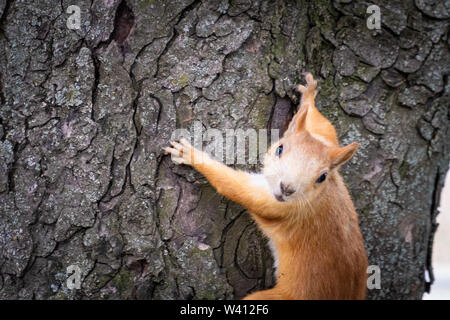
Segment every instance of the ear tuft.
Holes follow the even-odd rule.
[[[285,137],[292,134],[299,132],[305,128],[306,126],[306,119],[309,108],[309,105],[304,105],[304,106],[300,108],[289,123],[288,127],[284,133]]]
[[[302,131],[305,130],[306,126],[306,121],[309,108],[309,105],[305,105],[301,108],[303,109],[299,111],[300,113],[297,118],[295,124],[295,132],[297,133]]]
[[[340,166],[352,158],[352,157],[356,151],[359,145],[356,141],[346,146],[342,147],[333,148],[330,153],[331,155],[331,163],[330,168],[333,169]]]

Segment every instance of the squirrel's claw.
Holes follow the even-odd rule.
[[[296,88],[301,94],[302,92],[302,98],[311,94],[313,98],[314,97],[315,97],[316,92],[317,82],[313,77],[311,73],[307,72],[302,74],[305,76],[306,84],[306,86],[302,85],[298,85]]]
[[[171,141],[170,143],[172,147],[168,147],[164,148],[165,154],[171,154],[172,161],[178,164],[182,164],[193,165],[194,161],[200,161],[202,154],[197,151],[186,139],[182,138],[179,142]]]
[[[173,148],[167,147],[163,150],[165,150],[166,154],[170,154],[176,157],[180,157],[182,153],[180,149],[175,149]]]
[[[312,74],[308,72],[308,73],[305,74],[305,79],[307,83],[308,87],[309,89],[309,87],[313,87],[313,89],[315,89],[317,85],[317,81],[315,81]]]
[[[307,89],[306,87],[302,85],[298,85],[296,88],[298,92],[299,91],[300,93],[304,93]]]
[[[309,91],[315,90],[317,86],[317,81],[315,80],[314,79],[312,74],[308,72],[301,74],[305,76],[306,84],[307,84],[306,86],[300,85],[297,86],[297,90],[302,93]]]
[[[171,141],[170,143],[174,148],[178,150],[182,150],[183,148],[184,147],[180,144],[174,141]]]

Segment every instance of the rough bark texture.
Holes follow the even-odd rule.
[[[310,71],[320,80],[317,106],[336,126],[343,144],[358,141],[361,145],[355,157],[342,170],[354,198],[371,265],[381,266],[381,290],[369,290],[369,298],[418,299],[428,287],[423,274],[431,269],[431,252],[439,192],[449,162],[449,13],[448,1],[417,0],[371,1],[210,1],[176,0],[0,1],[0,299],[27,298],[176,299],[183,298],[210,299],[240,298],[250,291],[273,286],[272,259],[265,241],[243,208],[218,195],[199,174],[189,168],[175,166],[161,151],[175,128],[187,127],[191,119],[201,120],[207,128],[283,128],[292,116],[299,97],[291,88],[302,80],[301,72]],[[381,6],[382,30],[370,31],[366,26],[366,7],[372,3]],[[66,268],[77,264],[82,270],[81,290],[68,290]],[[74,4],[81,7],[81,30],[67,29],[67,6]]]

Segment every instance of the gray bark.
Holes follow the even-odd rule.
[[[161,152],[174,129],[188,126],[190,118],[202,121],[205,126],[219,128],[284,128],[295,110],[299,97],[291,87],[302,80],[302,71],[311,71],[319,81],[318,108],[335,124],[342,144],[358,141],[361,145],[355,157],[342,170],[357,209],[370,263],[381,267],[381,289],[367,292],[371,299],[418,299],[427,288],[424,272],[431,272],[431,253],[439,193],[449,161],[449,17],[443,1],[370,1],[381,6],[382,30],[372,31],[366,27],[368,3],[360,1],[210,1],[176,0],[0,1],[0,299],[76,299],[80,298],[123,299],[217,299],[240,298],[252,290],[267,288],[274,284],[272,259],[265,240],[243,208],[218,195],[203,177],[189,168],[175,165]],[[81,7],[81,29],[72,31],[66,26],[69,4]],[[81,271],[81,289],[67,289],[67,266],[78,265]]]

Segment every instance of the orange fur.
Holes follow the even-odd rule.
[[[302,94],[301,105],[281,140],[270,148],[266,156],[263,177],[236,170],[214,160],[201,151],[194,148],[184,139],[180,143],[172,142],[173,148],[166,148],[167,152],[172,154],[175,162],[191,165],[206,177],[219,193],[247,208],[258,225],[274,244],[278,258],[277,283],[274,288],[249,294],[245,299],[364,299],[366,292],[366,279],[367,259],[353,203],[342,179],[337,170],[344,163],[349,160],[359,144],[355,143],[339,148],[336,132],[331,123],[321,115],[314,105],[315,90],[317,83],[309,73],[306,77],[308,87],[298,86]],[[274,196],[279,190],[282,181],[296,192],[292,195],[282,197],[283,201],[277,200]],[[274,156],[276,148],[281,145],[285,146],[282,156]],[[325,172],[328,174],[325,182],[318,183],[316,178]]]

